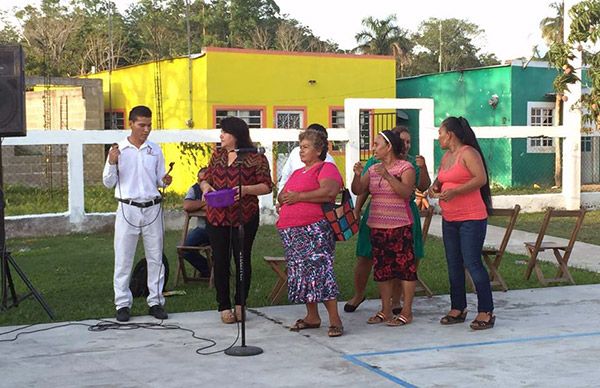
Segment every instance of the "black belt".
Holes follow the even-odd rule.
[[[162,202],[162,198],[159,197],[147,202],[138,202],[131,200],[117,198],[118,201],[123,203],[141,208],[147,208],[153,206]]]

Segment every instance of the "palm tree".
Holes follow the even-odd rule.
[[[355,35],[358,46],[353,50],[355,51],[367,54],[384,55],[393,55],[396,59],[399,66],[400,76],[403,76],[404,67],[410,63],[410,55],[413,45],[407,37],[408,32],[396,25],[396,15],[390,15],[383,19],[376,19],[370,16],[363,19],[362,22],[364,29]]]
[[[550,4],[550,8],[554,9],[556,11],[556,15],[553,17],[546,17],[541,20],[540,26],[542,37],[549,46],[553,43],[558,43],[563,42],[564,28],[564,1],[563,1]]]

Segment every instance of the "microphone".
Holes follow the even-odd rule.
[[[169,164],[169,168],[167,172],[166,171],[166,175],[167,175],[172,171],[175,164],[175,162],[170,162]]]
[[[264,147],[249,147],[247,148],[240,148],[234,149],[230,152],[244,153],[248,153],[265,154],[266,151]]]

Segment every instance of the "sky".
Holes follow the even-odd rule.
[[[485,31],[485,35],[475,43],[483,53],[495,53],[499,59],[504,60],[531,56],[533,45],[539,45],[542,56],[547,49],[541,38],[539,23],[542,18],[555,15],[549,5],[558,0],[499,0],[495,2],[487,0],[424,0],[412,1],[390,0],[276,0],[283,14],[287,14],[312,30],[316,36],[336,42],[342,50],[356,47],[355,34],[362,30],[361,20],[368,16],[381,19],[395,13],[399,27],[415,32],[421,22],[431,17],[440,18],[455,18],[466,19],[478,25]],[[0,10],[9,11],[15,6],[23,7],[28,4],[38,4],[37,0],[0,0]],[[118,8],[123,12],[134,0],[116,0]]]

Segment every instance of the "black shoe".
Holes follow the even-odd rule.
[[[154,305],[149,308],[149,314],[156,318],[157,319],[163,320],[168,319],[168,315],[165,311],[162,305]]]
[[[129,321],[130,317],[130,308],[126,307],[122,307],[117,310],[116,317],[117,321],[121,322],[125,322]]]
[[[358,304],[354,305],[347,303],[344,306],[344,311],[348,313],[352,313],[353,312],[359,307],[361,303],[365,301],[366,297],[363,297],[363,298]]]

